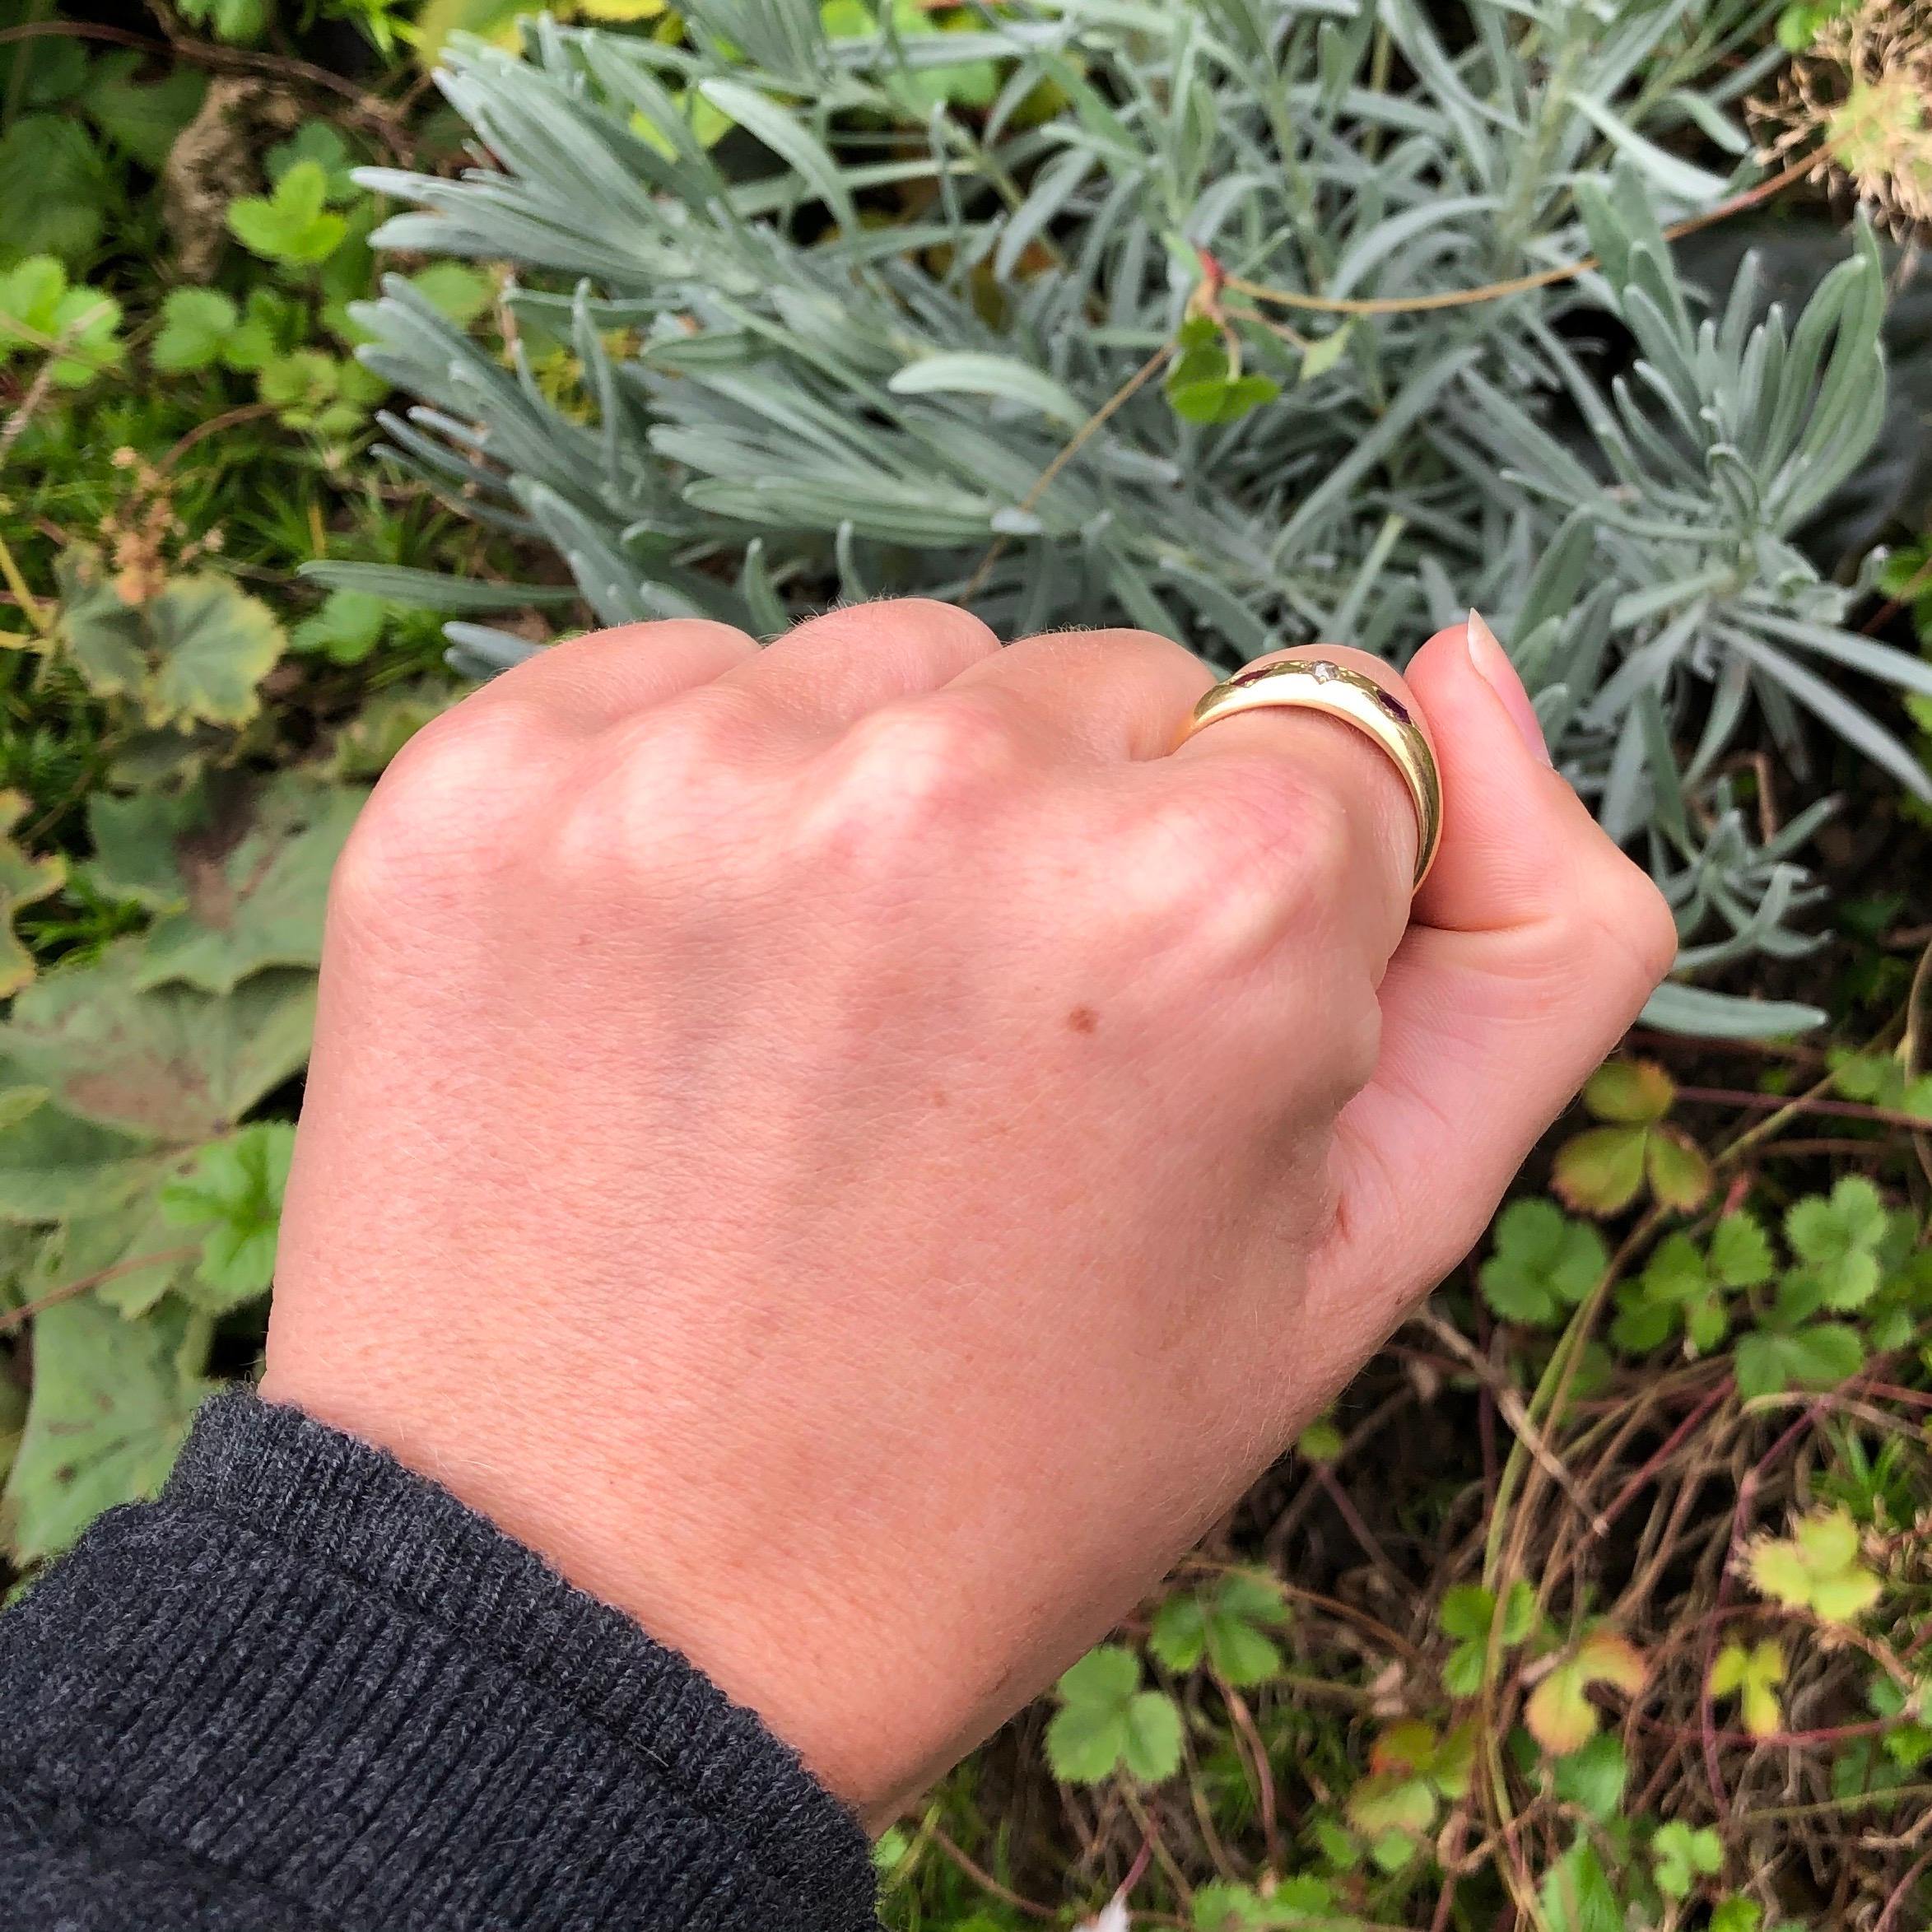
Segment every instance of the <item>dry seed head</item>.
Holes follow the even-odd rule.
[[[1786,69],[1775,95],[1752,103],[1751,110],[1767,142],[1763,159],[1782,161],[1813,148],[1817,163],[1810,178],[1849,187],[1878,219],[1898,233],[1932,227],[1932,4],[1926,0],[1869,0],[1823,26],[1811,47]]]

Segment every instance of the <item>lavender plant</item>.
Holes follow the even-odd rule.
[[[915,592],[967,600],[1005,635],[1092,621],[1153,627],[1227,663],[1320,635],[1397,655],[1475,603],[1511,645],[1562,767],[1614,835],[1643,855],[1678,913],[1684,972],[1805,947],[1804,851],[1825,803],[1768,833],[1739,791],[1733,755],[1766,743],[1796,770],[1831,736],[1924,797],[1932,780],[1893,728],[1889,691],[1861,702],[1844,677],[1932,692],[1932,666],[1847,629],[1851,589],[1820,573],[1799,538],[1870,445],[1883,408],[1882,262],[1863,225],[1795,318],[1761,302],[1748,265],[1727,290],[1690,286],[1664,232],[1757,180],[1739,105],[1776,63],[1757,1],[1472,0],[1455,16],[1413,0],[1022,0],[943,32],[917,11],[811,0],[693,0],[681,44],[534,22],[521,54],[459,43],[441,84],[475,134],[477,165],[458,180],[378,170],[365,181],[408,205],[376,238],[392,248],[508,263],[506,354],[466,336],[401,282],[361,313],[369,365],[417,402],[385,421],[393,452],[468,515],[547,540],[605,623],[698,612],[768,632],[834,598]],[[1687,1032],[1784,1031],[1818,1016],[1673,980],[1648,1017]],[[533,648],[505,632],[453,622],[458,652],[482,671]],[[456,594],[326,565],[330,580],[455,605]]]

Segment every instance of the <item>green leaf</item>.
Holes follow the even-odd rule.
[[[1436,1820],[1440,1800],[1427,1778],[1391,1771],[1372,1773],[1359,1781],[1351,1790],[1344,1809],[1348,1819],[1358,1830],[1372,1837],[1393,1832],[1411,1838],[1427,1832]]]
[[[118,1205],[108,1205],[105,1189],[96,1189],[86,1208],[51,1237],[44,1247],[34,1287],[36,1297],[58,1296],[81,1283],[95,1283],[93,1293],[125,1319],[143,1316],[193,1274],[196,1244],[166,1222],[161,1213],[159,1192],[179,1161],[177,1155],[161,1155],[149,1162],[144,1185]]]
[[[213,998],[180,985],[142,990],[139,983],[148,966],[145,946],[138,936],[114,941],[91,961],[58,966],[23,990],[0,1029],[0,1053],[24,1079],[48,1087],[53,1105],[78,1120],[178,1145],[216,1139],[305,1063],[313,1020],[314,979],[306,970],[257,972],[226,998]]]
[[[1654,1129],[1647,1137],[1646,1171],[1653,1194],[1660,1203],[1688,1213],[1702,1203],[1712,1185],[1712,1171],[1707,1157],[1686,1137],[1672,1129]]]
[[[149,170],[160,174],[175,140],[199,110],[207,93],[207,75],[187,61],[173,62],[153,83],[137,82],[133,77],[146,64],[146,56],[133,50],[116,50],[102,56],[95,63],[81,96],[81,107],[109,141]]]
[[[1547,1872],[1541,1888],[1539,1903],[1550,1932],[1625,1932],[1626,1917],[1596,1852],[1586,1838],[1580,1837],[1567,1854]]]
[[[170,1468],[195,1410],[215,1386],[180,1359],[192,1337],[189,1313],[162,1308],[138,1322],[126,1321],[94,1297],[77,1295],[44,1310],[33,1321],[34,1380],[26,1425],[0,1504],[0,1527],[16,1567],[40,1561],[67,1548],[95,1516],[111,1506],[156,1494]]]
[[[417,271],[407,278],[411,286],[456,327],[466,328],[490,308],[496,296],[496,284],[489,276],[463,263],[440,260]]]
[[[30,806],[25,793],[0,789],[0,998],[12,997],[33,980],[36,970],[34,957],[13,931],[17,914],[27,905],[43,901],[60,889],[68,878],[65,862],[58,856],[33,858],[22,850],[11,834]]]
[[[1627,1778],[1627,1763],[1621,1740],[1613,1734],[1598,1735],[1555,1764],[1553,1783],[1557,1798],[1577,1806],[1599,1822],[1607,1822],[1618,1813]]]
[[[1080,426],[1090,413],[1061,384],[1043,371],[1013,358],[976,352],[947,352],[925,356],[896,370],[886,385],[894,393],[905,395],[940,393],[985,396],[1009,402],[1073,429]]]
[[[161,326],[149,351],[155,366],[171,371],[203,369],[216,363],[240,324],[240,312],[230,297],[213,289],[180,288],[170,292],[161,309]]]
[[[364,427],[370,407],[386,392],[383,379],[355,361],[335,357],[317,349],[300,349],[267,361],[258,373],[261,399],[275,406],[284,423],[328,438],[353,435]]]
[[[238,725],[248,722],[260,708],[255,687],[281,657],[285,640],[281,627],[265,603],[238,590],[230,580],[209,573],[172,579],[142,612],[155,666],[144,706],[148,722],[155,726],[189,720]]]
[[[299,651],[322,654],[339,663],[356,663],[368,656],[379,642],[389,623],[389,609],[380,598],[355,590],[339,589],[329,592],[319,610],[296,626],[290,635],[291,646]]]
[[[1304,1875],[1281,1879],[1265,1898],[1250,1886],[1217,1881],[1196,1888],[1189,1910],[1193,1932],[1251,1932],[1251,1929],[1301,1925],[1310,1918],[1332,1914],[1336,1902],[1333,1887],[1316,1877]]]
[[[1753,1287],[1768,1281],[1775,1272],[1776,1259],[1771,1243],[1758,1220],[1748,1212],[1740,1211],[1723,1217],[1711,1236],[1709,1255],[1710,1267],[1721,1282],[1730,1287]]]
[[[191,722],[237,725],[248,722],[260,709],[255,686],[280,658],[285,640],[280,626],[265,605],[220,577],[205,572],[170,580],[157,596],[140,607],[126,603],[106,574],[97,552],[76,543],[63,552],[56,569],[63,594],[57,636],[96,697],[138,697],[146,722],[152,727]]]
[[[1819,1285],[1825,1306],[1841,1311],[1860,1306],[1877,1292],[1882,1277],[1878,1252],[1887,1231],[1888,1217],[1878,1190],[1861,1175],[1846,1175],[1838,1181],[1828,1199],[1813,1196],[1798,1200],[1787,1212],[1785,1235],[1795,1253],[1809,1264]]]
[[[1762,1907],[1755,1901],[1734,1894],[1720,1901],[1714,1906],[1706,1932],[1758,1932],[1762,1917]]]
[[[1883,1589],[1880,1579],[1860,1561],[1859,1529],[1847,1511],[1839,1509],[1818,1511],[1800,1520],[1789,1539],[1759,1539],[1750,1546],[1748,1567],[1753,1585],[1762,1594],[1795,1608],[1808,1609],[1824,1622],[1849,1623],[1878,1602]]]
[[[234,44],[255,40],[265,31],[268,20],[268,0],[177,0],[180,13],[193,24],[207,26],[220,39]]]
[[[57,387],[73,389],[86,385],[124,360],[124,349],[116,336],[121,316],[120,305],[111,296],[86,286],[69,286],[64,267],[50,254],[31,257],[0,274],[0,365],[23,357],[37,366],[52,359],[51,379]]]
[[[1832,1388],[1858,1372],[1864,1362],[1864,1348],[1856,1331],[1842,1324],[1818,1322],[1783,1333],[1759,1330],[1739,1336],[1734,1352],[1734,1368],[1739,1394],[1746,1400],[1794,1388]]]
[[[112,1211],[156,1186],[162,1172],[146,1140],[75,1117],[49,1104],[31,1106],[0,1127],[0,1223],[49,1223]]]
[[[204,992],[225,994],[263,967],[319,965],[323,914],[328,879],[365,798],[361,790],[317,783],[301,773],[284,771],[251,798],[237,799],[224,814],[198,829],[175,848],[183,908],[157,920],[146,938],[147,960],[135,982],[142,989],[184,980]]]
[[[1650,1124],[1661,1120],[1669,1112],[1675,1099],[1675,1086],[1664,1068],[1653,1061],[1610,1060],[1599,1068],[1585,1087],[1583,1098],[1585,1107],[1598,1120],[1621,1124]]]
[[[1338,364],[1346,348],[1352,324],[1347,323],[1315,339],[1302,354],[1297,376],[1297,383],[1306,384],[1333,370]]]
[[[1641,1125],[1608,1125],[1586,1130],[1560,1145],[1553,1162],[1553,1186],[1567,1205],[1593,1214],[1608,1215],[1620,1212],[1635,1199],[1644,1182],[1650,1130]]]
[[[95,254],[109,214],[119,199],[106,157],[85,123],[72,114],[35,114],[19,116],[0,139],[0,263],[42,254],[57,256],[70,266],[79,266]]]
[[[1184,1592],[1166,1599],[1156,1613],[1149,1634],[1149,1646],[1162,1664],[1178,1672],[1194,1669],[1204,1657],[1216,1674],[1231,1686],[1245,1687],[1263,1682],[1280,1672],[1282,1661],[1278,1650],[1264,1630],[1286,1622],[1288,1615],[1278,1587],[1267,1577],[1238,1572],[1223,1576],[1205,1588]]]
[[[1183,324],[1164,381],[1164,393],[1175,412],[1186,421],[1208,425],[1231,421],[1278,396],[1281,385],[1268,377],[1241,375],[1230,358],[1228,340],[1209,318],[1196,315]]]
[[[1671,1820],[1659,1827],[1651,1841],[1654,1878],[1660,1890],[1674,1899],[1687,1897],[1697,1876],[1713,1874],[1722,1869],[1723,1846],[1716,1832],[1709,1827],[1694,1828],[1680,1820]]]
[[[1127,1712],[1125,1739],[1121,1754],[1123,1766],[1130,1775],[1144,1783],[1158,1783],[1172,1776],[1180,1765],[1182,1725],[1180,1711],[1171,1698],[1159,1691],[1143,1691],[1131,1700]]]
[[[1748,1650],[1741,1642],[1727,1643],[1714,1660],[1709,1679],[1709,1690],[1714,1699],[1738,1695],[1744,1728],[1753,1736],[1761,1738],[1774,1735],[1782,1728],[1783,1715],[1777,1687],[1785,1678],[1786,1665],[1782,1646],[1776,1638],[1765,1638]]]
[[[264,158],[264,170],[272,187],[278,188],[293,170],[305,163],[312,163],[323,172],[324,201],[338,204],[355,199],[359,192],[352,176],[354,159],[338,131],[327,121],[305,122],[291,137],[271,147]]]
[[[163,1188],[160,1204],[169,1224],[178,1227],[214,1223],[203,1237],[194,1299],[211,1313],[222,1313],[266,1292],[272,1280],[281,1209],[294,1144],[295,1129],[284,1123],[255,1124],[204,1149],[191,1172]]]
[[[1171,1775],[1180,1762],[1181,1732],[1179,1711],[1162,1692],[1142,1690],[1139,1659],[1120,1646],[1101,1646],[1091,1651],[1063,1675],[1055,1688],[1063,1706],[1047,1727],[1046,1749],[1054,1775],[1067,1782],[1101,1782],[1122,1767],[1143,1781],[1157,1782]]]
[[[1603,1276],[1609,1260],[1601,1237],[1585,1223],[1571,1220],[1548,1200],[1529,1199],[1511,1203],[1498,1217],[1494,1231],[1494,1253],[1478,1271],[1479,1285],[1492,1309],[1502,1318],[1539,1325],[1553,1323],[1564,1306],[1579,1303]]]
[[[229,230],[254,254],[268,260],[295,265],[310,265],[324,260],[341,243],[349,230],[344,217],[326,210],[330,181],[323,166],[314,160],[296,161],[276,184],[271,198],[241,198],[230,203],[226,215]]]
[[[1478,1585],[1454,1585],[1446,1591],[1438,1615],[1438,1622],[1446,1634],[1464,1641],[1487,1641],[1494,1617],[1495,1600],[1492,1593]]]

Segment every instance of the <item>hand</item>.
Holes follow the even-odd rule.
[[[700,621],[634,626],[562,645],[473,695],[407,746],[368,804],[334,878],[314,1055],[283,1226],[264,1394],[391,1449],[689,1657],[789,1741],[840,1797],[879,1818],[1038,1691],[1148,1590],[1476,1238],[1526,1150],[1633,1017],[1674,951],[1666,908],[1548,765],[1523,691],[1496,647],[1446,630],[1415,657],[1405,695],[1433,723],[1448,805],[1446,843],[1413,911],[1413,813],[1393,767],[1350,727],[1301,710],[1223,720],[1171,750],[1211,672],[1177,645],[1130,631],[1034,637],[1006,648],[959,610],[909,600],[836,611],[769,645]]]

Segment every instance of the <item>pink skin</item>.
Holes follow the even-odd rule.
[[[1413,909],[1413,814],[1394,769],[1348,725],[1282,710],[1225,720],[1171,751],[1208,669],[1174,644],[1128,631],[1036,637],[1002,650],[976,619],[913,600],[833,612],[767,647],[705,622],[643,625],[570,643],[497,681],[417,737],[377,789],[335,877],[315,1051],[283,1228],[264,1394],[392,1449],[683,1652],[765,1718],[854,1809],[877,1821],[1022,1704],[1131,1607],[1474,1241],[1527,1149],[1632,1017],[1673,953],[1666,909],[1522,733],[1525,701],[1500,651],[1478,663],[1460,625],[1430,639],[1396,690],[1433,725],[1448,805],[1443,850]]]

